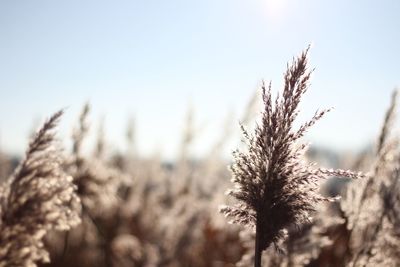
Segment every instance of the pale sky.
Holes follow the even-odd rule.
[[[196,153],[203,154],[221,133],[220,127],[228,113],[233,110],[235,121],[239,120],[248,101],[262,79],[272,80],[275,92],[282,86],[282,75],[289,60],[312,42],[310,65],[316,68],[310,89],[304,99],[300,121],[310,117],[317,108],[335,107],[334,111],[312,129],[307,137],[315,144],[338,150],[360,149],[373,140],[378,132],[392,90],[400,83],[400,1],[296,0],[210,0],[192,1],[188,0],[104,1],[24,1],[0,0],[0,148],[12,153],[23,153],[30,130],[36,123],[64,106],[68,109],[60,127],[61,137],[68,139],[82,105],[89,100],[92,106],[93,133],[100,118],[105,117],[106,137],[115,149],[124,150],[124,134],[128,118],[135,117],[138,147],[143,154],[150,154],[158,150],[166,157],[172,157],[178,151],[185,114],[190,104],[194,107],[196,119],[201,130],[195,146]]]

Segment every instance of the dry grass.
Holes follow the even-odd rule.
[[[277,96],[274,102],[271,95],[271,83],[268,89],[263,85],[263,92],[264,108],[260,124],[255,128],[255,132],[251,135],[242,127],[247,144],[246,152],[235,151],[235,161],[231,168],[235,189],[228,193],[240,202],[234,206],[223,207],[221,211],[228,216],[233,218],[233,222],[245,225],[256,229],[254,266],[260,267],[262,252],[272,244],[276,246],[285,236],[290,226],[300,226],[305,223],[309,223],[318,203],[324,201],[334,201],[334,198],[325,197],[318,193],[321,182],[331,176],[354,178],[363,178],[363,175],[341,170],[329,170],[321,168],[316,168],[314,163],[306,163],[305,156],[308,146],[307,144],[299,144],[298,140],[304,135],[308,128],[312,126],[330,110],[324,110],[316,113],[312,119],[304,124],[297,130],[293,130],[293,125],[298,113],[298,106],[302,97],[308,88],[308,82],[311,74],[307,69],[307,48],[292,64],[288,69],[284,77],[285,82],[282,97]]]
[[[63,112],[58,112],[47,121],[32,139],[24,158],[9,178],[5,179],[13,164],[5,154],[0,153],[0,176],[3,181],[0,188],[0,266],[70,266],[79,267],[184,266],[215,267],[224,266],[396,266],[400,259],[399,183],[400,167],[399,140],[393,132],[397,94],[393,95],[374,153],[365,153],[351,160],[346,155],[346,168],[361,170],[369,176],[355,181],[348,181],[363,175],[349,171],[321,169],[307,160],[307,145],[300,143],[301,138],[328,110],[318,112],[298,129],[292,127],[298,112],[298,106],[308,87],[309,77],[306,49],[289,67],[284,77],[285,84],[280,97],[272,98],[271,87],[262,86],[264,109],[252,135],[243,129],[247,143],[243,150],[237,151],[231,168],[235,189],[230,191],[233,198],[223,195],[230,185],[231,176],[220,153],[232,131],[232,117],[228,116],[226,127],[205,158],[194,160],[190,157],[192,143],[199,138],[194,113],[188,112],[185,130],[182,135],[181,153],[177,162],[166,164],[157,155],[144,159],[137,153],[133,120],[127,125],[127,154],[110,154],[105,138],[106,126],[99,127],[97,141],[92,153],[84,153],[82,148],[90,131],[90,106],[85,104],[72,135],[72,148],[62,151],[55,137],[55,128]],[[330,176],[350,177],[345,183],[331,182],[327,189],[342,188],[344,193],[341,200],[321,190],[321,183]],[[254,112],[259,94],[255,94],[243,116],[246,123],[254,121]],[[217,210],[221,203],[229,204],[223,212],[246,227],[229,224]]]

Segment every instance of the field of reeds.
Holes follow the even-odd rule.
[[[28,267],[41,266],[68,267],[194,266],[205,267],[252,266],[400,266],[400,193],[400,146],[398,137],[393,131],[395,121],[397,96],[395,91],[386,111],[376,110],[382,113],[382,126],[373,148],[352,157],[339,154],[333,164],[338,169],[322,168],[316,162],[331,162],[332,156],[316,148],[309,148],[301,137],[329,111],[323,109],[298,127],[294,126],[301,101],[309,87],[310,70],[307,49],[288,65],[284,78],[284,87],[279,89],[263,82],[258,95],[264,104],[259,113],[253,114],[255,100],[251,100],[238,128],[242,131],[243,141],[228,162],[221,154],[230,131],[229,127],[221,128],[221,137],[203,158],[192,159],[189,152],[196,133],[191,114],[187,116],[186,128],[182,135],[181,153],[174,162],[165,162],[158,156],[143,158],[135,149],[135,133],[133,125],[127,126],[125,154],[107,152],[106,129],[96,130],[91,127],[90,104],[85,105],[71,132],[72,147],[63,147],[57,136],[57,126],[62,122],[64,110],[59,111],[49,117],[32,137],[23,159],[15,159],[0,151],[0,267]],[[97,131],[98,138],[90,153],[83,151],[90,131]]]

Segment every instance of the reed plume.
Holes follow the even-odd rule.
[[[51,230],[65,231],[80,223],[80,201],[75,192],[76,188],[72,182],[72,177],[67,175],[61,168],[62,160],[60,150],[56,145],[54,130],[63,112],[59,111],[48,120],[36,134],[30,143],[24,159],[20,164],[10,179],[2,185],[0,192],[0,266],[13,266],[36,267],[38,262],[50,262],[49,254],[44,245],[43,240],[46,234]]]
[[[387,110],[378,140],[375,152],[376,159],[371,168],[371,175],[366,179],[349,184],[346,190],[346,194],[341,204],[349,233],[348,260],[348,266],[396,266],[400,258],[399,250],[400,246],[400,236],[398,232],[399,219],[398,214],[399,208],[399,188],[398,181],[400,177],[400,159],[399,140],[397,136],[393,134],[393,123],[396,116],[398,92],[395,90],[392,95],[390,106]]]
[[[244,138],[247,145],[247,151],[234,151],[234,162],[231,166],[232,178],[235,188],[227,193],[238,200],[237,205],[224,207],[220,210],[234,222],[256,229],[254,266],[261,267],[261,256],[263,251],[273,244],[277,247],[279,241],[283,239],[289,226],[298,226],[311,220],[310,216],[315,210],[316,204],[323,201],[332,201],[337,198],[321,196],[318,191],[320,182],[331,176],[336,176],[352,178],[360,178],[362,174],[349,171],[318,168],[312,163],[306,163],[303,157],[309,145],[297,143],[304,133],[330,110],[323,110],[315,113],[311,120],[305,123],[297,130],[293,130],[293,124],[298,114],[298,106],[302,97],[309,87],[310,72],[307,67],[308,48],[298,58],[293,60],[292,65],[287,70],[284,76],[284,87],[281,98],[279,94],[273,102],[271,91],[271,82],[267,89],[265,84],[262,85],[262,93],[264,105],[260,124],[256,125],[254,134],[250,134],[242,127]]]

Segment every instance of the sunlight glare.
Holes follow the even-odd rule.
[[[274,21],[275,21],[282,18],[284,12],[287,6],[287,0],[265,0],[265,2],[266,10],[268,18]]]

